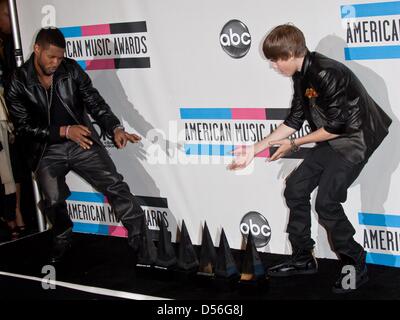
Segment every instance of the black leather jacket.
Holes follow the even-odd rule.
[[[6,97],[12,118],[16,129],[17,135],[21,136],[24,146],[24,151],[31,169],[35,171],[49,141],[50,135],[50,112],[47,101],[45,89],[38,80],[34,65],[34,53],[29,60],[16,70],[6,90]],[[93,86],[89,77],[74,60],[65,58],[53,76],[54,92],[75,121],[88,127],[92,133],[91,138],[100,145],[102,144],[90,120],[88,114],[112,137],[115,126],[120,125],[120,121],[113,113],[99,93]]]
[[[339,153],[348,161],[354,164],[366,161],[388,133],[388,129],[392,121],[389,116],[385,113],[369,95],[354,73],[341,63],[316,52],[308,52],[304,60],[301,71],[293,74],[294,92],[290,113],[284,122],[287,126],[299,130],[306,119],[314,131],[322,127],[328,132],[339,135],[339,137],[328,141],[332,148]],[[313,89],[317,96],[310,98],[306,96],[307,89]]]

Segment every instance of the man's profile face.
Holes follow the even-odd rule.
[[[281,59],[281,58],[274,60],[270,60],[270,64],[273,69],[284,76],[291,77],[297,70],[297,65],[295,60],[293,56],[285,60]]]
[[[64,58],[65,49],[52,45],[43,46],[35,43],[34,49],[35,59],[39,68],[40,68],[44,75],[51,76],[57,69],[61,63]]]

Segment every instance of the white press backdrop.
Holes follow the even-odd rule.
[[[108,149],[117,166],[134,194],[146,197],[167,199],[168,208],[153,204],[146,207],[149,212],[162,211],[166,216],[173,234],[184,219],[194,244],[201,243],[201,227],[206,220],[216,245],[223,227],[232,248],[240,248],[242,239],[239,227],[243,216],[250,211],[256,211],[267,219],[271,230],[270,242],[259,251],[289,254],[290,249],[285,231],[289,213],[283,198],[284,179],[299,163],[301,159],[285,159],[271,163],[257,157],[252,168],[238,174],[227,171],[225,167],[229,157],[188,155],[175,146],[201,142],[188,140],[184,134],[177,138],[177,133],[187,122],[216,123],[237,123],[232,120],[219,120],[211,116],[206,120],[194,120],[182,119],[182,110],[189,108],[209,108],[212,115],[218,109],[280,109],[289,107],[292,93],[292,81],[275,73],[261,55],[260,44],[267,31],[276,25],[291,22],[304,31],[310,51],[315,50],[346,63],[360,78],[372,96],[393,119],[390,135],[371,159],[360,176],[350,189],[344,207],[357,232],[355,237],[372,253],[376,253],[375,262],[399,266],[400,244],[399,228],[400,202],[398,195],[400,187],[400,151],[398,147],[400,92],[398,88],[399,57],[379,58],[345,60],[344,47],[352,46],[400,45],[391,26],[391,39],[373,43],[364,38],[362,43],[347,43],[346,22],[352,20],[342,18],[343,5],[369,4],[369,1],[329,1],[307,0],[300,1],[222,0],[216,1],[144,0],[18,0],[17,5],[25,60],[29,56],[35,34],[42,25],[53,24],[60,28],[92,26],[145,21],[147,30],[129,34],[142,37],[141,50],[118,55],[83,56],[71,48],[70,55],[79,60],[132,57],[146,57],[150,59],[150,67],[102,68],[86,68],[94,84],[129,131],[136,132],[144,137],[142,145],[130,145],[124,150],[117,150],[108,143]],[[243,58],[233,59],[222,48],[219,40],[222,27],[231,19],[238,19],[246,25],[251,36],[250,50]],[[325,230],[317,223],[317,214],[313,211],[312,234],[317,243],[316,254],[320,257],[335,257],[329,246]],[[67,179],[71,190],[76,194],[96,192],[76,175],[70,174]],[[391,15],[357,18],[353,19],[398,21],[400,17],[400,4],[396,1]],[[253,118],[241,122],[248,123],[265,124],[264,134],[269,133],[271,124],[278,124],[280,120],[268,121]],[[362,223],[362,213],[372,214],[373,221],[394,219],[394,224]],[[90,220],[81,215],[74,217],[76,222],[109,225],[111,221]],[[70,200],[70,204],[81,204],[80,210],[91,201],[78,196]],[[169,142],[170,156],[165,155],[165,141]],[[68,41],[91,38],[66,36]],[[392,262],[376,257],[390,257]],[[201,141],[210,144],[219,144],[214,141]],[[95,206],[102,205],[102,201],[94,202]]]

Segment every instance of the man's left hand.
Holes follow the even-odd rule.
[[[275,152],[270,158],[269,161],[273,161],[277,160],[281,158],[285,155],[290,152],[291,148],[290,140],[288,139],[281,139],[283,140],[273,141],[269,142],[270,146],[279,146],[277,150]]]
[[[117,128],[114,133],[114,141],[118,149],[119,148],[120,149],[125,147],[128,141],[129,141],[132,143],[136,143],[140,141],[141,139],[141,137],[133,133],[131,134],[126,132],[122,129],[121,128]]]

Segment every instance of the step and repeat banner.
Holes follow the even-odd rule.
[[[400,73],[400,2],[289,0],[276,1],[202,0],[114,0],[18,0],[17,5],[25,59],[29,57],[35,36],[40,27],[54,25],[62,29],[67,41],[66,56],[77,60],[127,129],[143,136],[142,144],[129,145],[123,150],[117,150],[108,136],[95,124],[105,146],[125,179],[145,210],[148,224],[156,238],[159,218],[164,219],[174,241],[184,219],[193,243],[200,244],[202,227],[206,221],[216,246],[223,227],[232,248],[242,248],[244,235],[252,231],[260,252],[291,253],[285,230],[289,213],[283,197],[285,179],[300,162],[311,146],[303,146],[297,156],[270,163],[266,160],[275,151],[271,148],[260,154],[248,168],[239,172],[227,171],[226,166],[233,160],[230,152],[236,146],[255,143],[275,129],[288,114],[292,93],[291,79],[277,75],[262,55],[261,44],[267,32],[279,24],[291,22],[303,30],[310,50],[315,50],[344,63],[357,74],[373,97],[393,120],[389,135],[370,160],[361,175],[349,190],[345,210],[356,230],[356,239],[368,250],[368,262],[400,267],[400,155],[399,140],[400,94],[398,77]],[[126,237],[126,231],[115,218],[107,199],[71,172],[67,178],[72,194],[68,201],[69,212],[75,223],[75,231]],[[312,234],[317,243],[315,252],[318,257],[334,258],[325,229],[318,224],[318,216],[313,208]],[[311,131],[306,122],[297,135],[302,136]],[[315,201],[316,191],[310,200]]]

